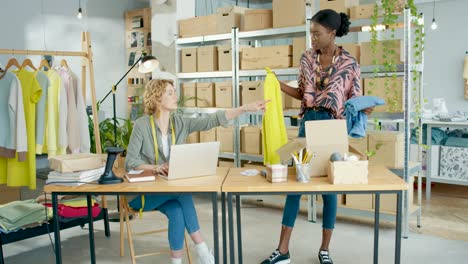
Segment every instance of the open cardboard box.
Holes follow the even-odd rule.
[[[368,161],[366,156],[361,153],[351,146],[350,145],[348,153],[357,156],[359,159],[359,161],[334,161],[336,162],[329,161],[328,174],[329,181],[333,184],[368,184]]]
[[[329,159],[332,153],[336,152],[343,153],[348,151],[349,147],[348,137],[347,133],[346,120],[321,120],[317,121],[309,121],[305,122],[306,138],[296,138],[291,140],[277,151],[283,163],[291,159],[291,153],[300,151],[302,148],[306,147],[315,155],[310,162],[312,168],[311,171],[311,177],[328,175]],[[359,151],[353,149],[353,153],[359,154],[363,156]]]

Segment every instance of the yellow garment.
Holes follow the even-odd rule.
[[[7,160],[7,177],[6,181],[7,185],[12,187],[27,186],[31,189],[36,189],[36,155],[35,157],[36,149],[35,123],[36,113],[36,104],[39,100],[42,92],[41,88],[35,77],[36,73],[23,69],[14,72],[17,76],[21,83],[23,96],[23,101],[27,134],[27,142],[28,146],[26,158],[25,162],[19,162],[17,158],[17,153],[15,158]]]
[[[280,157],[276,152],[280,147],[287,143],[288,139],[284,122],[282,100],[280,85],[274,73],[268,67],[266,68],[267,74],[264,83],[264,100],[272,100],[267,105],[262,124],[262,137],[264,156],[264,165],[281,163]]]
[[[62,154],[67,154],[62,151],[59,153],[58,148],[59,108],[59,96],[60,90],[62,86],[62,80],[60,76],[57,71],[52,69],[47,72],[50,82],[48,90],[46,108],[46,130],[45,134],[44,143],[40,152],[44,153],[48,153],[49,157]]]
[[[62,200],[60,203],[66,206],[73,207],[87,207],[87,199],[85,198],[78,198],[80,199]],[[98,203],[97,202],[93,197],[92,202],[92,204]]]

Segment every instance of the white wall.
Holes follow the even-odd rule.
[[[424,95],[429,101],[431,107],[432,105],[432,98],[445,97],[449,111],[455,111],[459,110],[468,112],[468,100],[464,100],[463,64],[465,53],[468,49],[468,35],[465,27],[468,23],[468,17],[466,13],[468,9],[468,1],[464,0],[445,0],[436,2],[436,21],[438,25],[438,29],[433,31],[430,27],[432,20],[432,3],[420,4],[418,8],[425,16],[426,45],[425,52],[424,77]]]
[[[97,100],[101,100],[114,83],[126,72],[124,15],[124,11],[149,6],[148,0],[81,0],[84,16],[82,20],[77,19],[78,0],[74,1],[68,0],[16,0],[14,1],[2,1],[0,15],[3,24],[0,42],[0,49],[37,49],[75,51],[81,51],[81,32],[86,30],[91,33],[92,49],[94,57],[96,93]],[[117,93],[117,115],[125,118],[127,109],[126,88],[124,81],[123,85],[119,85]],[[81,60],[77,58],[66,58],[70,67],[81,77]],[[100,108],[106,111],[107,116],[112,116],[112,101],[110,97]],[[0,55],[0,62],[4,65],[11,55]],[[40,60],[40,56],[30,56],[36,66]],[[87,96],[87,104],[91,105],[90,93],[88,89]],[[23,56],[16,56],[21,63]],[[55,61],[60,61],[61,57],[57,57]]]

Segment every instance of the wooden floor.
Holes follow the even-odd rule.
[[[416,228],[416,220],[413,216],[410,221],[410,225],[411,231],[422,234],[433,235],[449,239],[456,240],[468,241],[468,186],[451,185],[436,183],[432,189],[432,197],[430,201],[426,201],[423,197],[422,228]],[[415,198],[417,194],[417,191],[415,191]],[[423,189],[423,194],[425,193],[425,189]]]

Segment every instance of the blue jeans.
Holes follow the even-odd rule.
[[[326,195],[322,195],[323,199],[323,220],[322,227],[325,229],[333,229],[336,221],[337,205],[337,195],[332,195],[328,194]],[[285,206],[283,214],[282,224],[289,227],[293,227],[299,211],[299,208],[301,195],[287,195]],[[298,135],[300,137],[305,137],[305,122],[313,120],[324,120],[333,119],[333,116],[329,113],[325,111],[320,111],[316,112],[311,110],[306,110],[302,119],[301,122]]]
[[[157,210],[166,215],[169,221],[168,234],[169,243],[171,250],[179,250],[183,249],[185,227],[190,235],[200,229],[197,216],[192,197],[192,195],[183,195],[144,195],[145,201],[143,211],[148,211]],[[142,207],[141,195],[129,202],[129,204],[133,209],[138,210]]]

